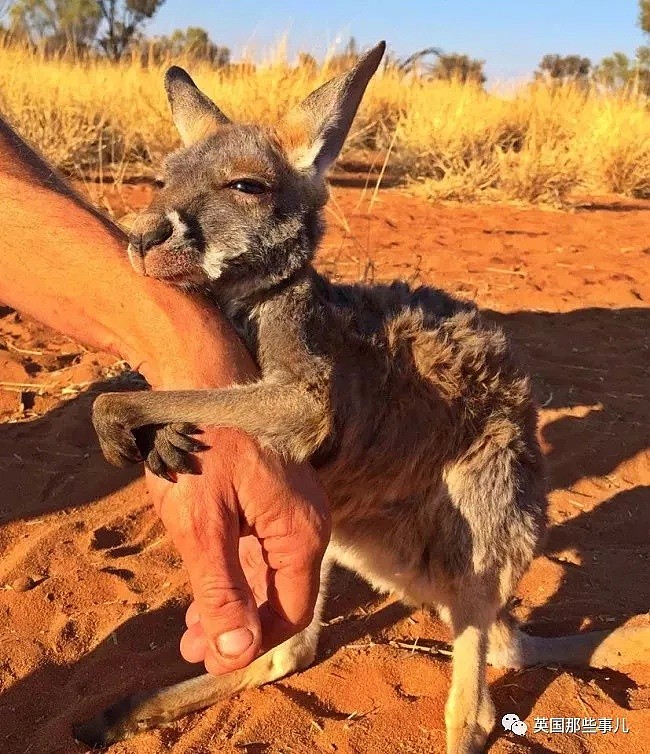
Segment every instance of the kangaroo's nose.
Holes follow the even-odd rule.
[[[162,217],[159,221],[156,227],[141,234],[134,233],[130,240],[131,244],[137,248],[143,256],[152,248],[161,244],[170,238],[173,234],[174,228],[171,222],[166,217]]]

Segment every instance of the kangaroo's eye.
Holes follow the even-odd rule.
[[[239,179],[228,184],[230,188],[231,188],[242,193],[258,195],[260,194],[267,193],[269,189],[268,185],[260,181],[253,179]]]

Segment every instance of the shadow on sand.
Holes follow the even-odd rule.
[[[585,477],[612,478],[611,497],[593,510],[551,527],[546,550],[548,558],[570,546],[578,553],[581,565],[564,564],[563,581],[549,603],[536,609],[530,620],[544,632],[563,633],[576,630],[586,617],[597,622],[605,617],[610,628],[647,609],[650,599],[650,559],[638,557],[639,548],[647,547],[647,533],[650,529],[650,487],[616,490],[617,479],[610,477],[621,463],[650,446],[647,400],[647,375],[650,310],[639,308],[615,310],[593,308],[562,314],[525,312],[489,315],[509,332],[534,380],[539,400],[549,409],[588,407],[581,415],[564,416],[545,425],[543,436],[548,445],[552,489],[570,488]],[[70,723],[136,689],[124,686],[116,669],[127,664],[138,671],[142,688],[158,686],[196,673],[178,657],[177,644],[182,619],[183,605],[169,603],[158,610],[133,617],[116,630],[116,641],[106,641],[70,667],[47,661],[30,675],[10,685],[0,696],[1,717],[14,720],[15,731],[0,731],[0,748],[7,752],[28,752],[35,726],[40,740],[52,740],[52,749],[37,754],[74,751],[73,739],[57,740],[57,730],[47,739],[49,712],[66,708]],[[58,471],[51,479],[39,478],[27,468],[11,475],[11,486],[2,490],[0,522],[32,517],[89,502],[131,481],[140,470],[120,472],[101,462],[88,416],[92,395],[88,393],[64,404],[38,420],[23,424],[0,424],[0,449],[28,458],[38,454],[41,433],[60,433],[62,448],[79,448],[77,457],[51,459]],[[379,633],[408,614],[400,604],[391,604],[363,619],[346,620],[324,629],[321,657],[362,636]],[[343,572],[336,574],[326,619],[345,614],[359,604],[376,605],[376,595],[350,575]],[[517,677],[517,709],[523,718],[557,672],[541,667]],[[619,704],[623,704],[628,680],[621,673],[585,671],[575,675],[595,682]],[[511,674],[505,675],[493,687],[496,704],[505,709],[511,705]],[[531,744],[531,752],[545,752],[545,748]],[[50,494],[42,495],[44,484],[50,484]],[[619,588],[634,582],[635,590]]]

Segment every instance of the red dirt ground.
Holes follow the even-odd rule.
[[[508,331],[533,375],[542,410],[540,430],[551,471],[551,528],[547,548],[520,585],[515,613],[531,623],[530,631],[553,635],[600,625],[616,626],[632,618],[643,624],[650,604],[650,492],[648,379],[650,318],[650,204],[601,203],[568,213],[499,206],[433,206],[397,190],[381,190],[372,208],[370,192],[337,187],[330,208],[330,228],[320,259],[322,268],[342,278],[406,278],[435,284],[477,301]],[[103,461],[89,422],[92,383],[113,377],[120,365],[6,309],[0,309],[0,747],[5,754],[65,754],[84,751],[71,737],[71,723],[126,693],[192,674],[176,650],[188,594],[184,570],[148,502],[140,471],[117,471]],[[420,610],[413,612],[376,595],[346,573],[337,574],[316,666],[265,689],[251,691],[167,728],[110,748],[110,754],[205,753],[209,752],[382,754],[444,751],[443,709],[451,670],[446,658],[390,645],[391,639],[426,647],[448,636],[439,622]],[[649,670],[633,663],[623,672],[538,668],[508,673],[489,671],[499,713],[515,712],[531,726],[525,738],[499,732],[491,752],[635,753],[650,751]],[[630,733],[532,733],[534,717],[624,719]],[[143,205],[151,191],[147,186],[129,186],[105,198],[120,216]]]

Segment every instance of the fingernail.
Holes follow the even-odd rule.
[[[254,637],[251,631],[246,628],[239,628],[221,635],[217,640],[217,647],[220,653],[225,657],[230,658],[234,658],[238,657],[248,650],[253,643]]]

